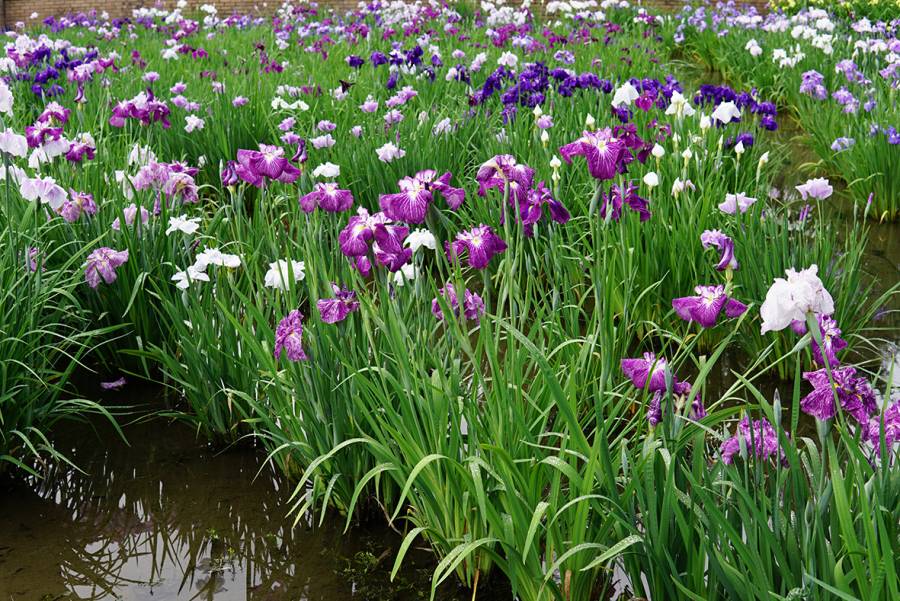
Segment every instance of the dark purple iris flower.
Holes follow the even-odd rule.
[[[339,234],[339,242],[342,253],[348,257],[362,257],[368,252],[370,242],[374,236],[376,226],[390,222],[387,216],[381,212],[370,215],[366,208],[360,207],[356,215],[350,217],[348,224]]]
[[[577,140],[563,146],[559,149],[561,156],[570,165],[574,156],[584,156],[591,176],[599,180],[611,180],[620,172],[620,168],[631,158],[631,154],[623,141],[613,136],[611,129],[606,128],[598,131],[584,131],[582,136]]]
[[[517,163],[516,159],[511,155],[497,155],[482,164],[477,171],[476,180],[479,185],[478,195],[485,196],[488,190],[495,189],[502,193],[508,189],[510,201],[521,202],[532,187],[535,170],[526,165]]]
[[[412,258],[412,250],[404,246],[404,241],[410,230],[405,226],[382,224],[375,225],[373,236],[374,240],[373,249],[376,261],[392,272],[396,272]]]
[[[90,287],[96,289],[101,281],[111,284],[116,281],[117,277],[116,269],[128,261],[129,255],[128,250],[118,251],[108,247],[100,247],[91,252],[87,259],[85,266],[85,279]]]
[[[63,132],[63,128],[53,126],[52,122],[47,121],[43,122],[39,121],[34,126],[26,126],[25,131],[25,135],[29,148],[35,148],[40,147],[49,140],[54,141],[59,140]]]
[[[47,104],[44,110],[38,118],[37,121],[43,123],[50,123],[63,124],[67,123],[71,112],[71,110],[54,101]]]
[[[448,259],[453,261],[465,251],[468,255],[468,265],[475,269],[484,269],[495,255],[503,253],[507,248],[506,243],[495,233],[491,227],[483,224],[457,234],[456,239],[451,243],[447,243],[446,248]]]
[[[87,142],[81,141],[79,142],[73,142],[66,153],[64,158],[73,163],[81,163],[86,156],[88,160],[93,160],[95,157],[95,148]]]
[[[146,126],[159,121],[167,129],[171,124],[168,118],[170,110],[166,103],[155,99],[152,93],[149,89],[148,91],[140,94],[130,100],[118,102],[113,108],[112,115],[109,120],[110,125],[114,127],[124,127],[127,118],[136,119]]]
[[[653,396],[649,404],[647,418],[650,426],[654,427],[663,421],[663,400],[666,396],[663,391],[656,391]],[[692,386],[689,382],[677,382],[673,387],[673,395],[675,402],[675,410],[680,412],[680,408],[689,394]],[[707,416],[707,412],[703,404],[700,394],[697,393],[691,403],[691,407],[688,413],[688,418],[693,421],[698,421]]]
[[[241,180],[237,173],[237,162],[230,160],[225,163],[220,175],[221,181],[223,186],[228,187],[237,185]]]
[[[706,286],[698,286],[694,289],[698,296],[683,297],[672,300],[672,305],[676,312],[682,319],[699,323],[704,328],[710,328],[715,326],[717,320],[723,309],[727,317],[732,318],[742,315],[747,309],[746,305],[728,296],[725,292],[725,287],[721,285],[710,285]]]
[[[608,218],[614,221],[618,221],[621,216],[623,206],[626,205],[640,215],[640,221],[646,221],[651,217],[651,213],[649,209],[649,202],[637,194],[638,187],[628,180],[622,184],[612,184],[610,194],[603,193],[603,200],[600,210],[600,215],[603,219],[607,219],[607,211],[611,212]]]
[[[547,207],[551,219],[557,223],[564,224],[570,220],[571,215],[564,205],[553,197],[551,192],[545,185],[542,180],[536,187],[528,191],[523,202],[519,202],[519,210],[524,233],[527,237],[532,237],[534,233],[534,225],[538,223],[543,216],[543,208]]]

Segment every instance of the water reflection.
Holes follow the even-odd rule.
[[[260,471],[260,454],[244,449],[217,453],[198,444],[190,430],[157,421],[125,428],[131,447],[117,441],[111,428],[94,433],[84,428],[61,436],[61,443],[84,473],[64,464],[48,468],[45,479],[0,485],[0,599],[94,600],[109,599],[136,600],[164,599],[269,600],[417,599],[427,588],[431,557],[422,553],[392,586],[387,580],[398,538],[383,531],[352,532],[344,537],[337,524],[313,530],[299,525],[294,531],[284,513],[289,492],[267,467]],[[456,599],[456,590],[441,595],[445,599]]]

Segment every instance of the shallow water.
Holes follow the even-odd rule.
[[[352,599],[427,599],[434,558],[426,552],[414,553],[393,584],[388,580],[400,536],[387,529],[355,529],[342,535],[343,521],[336,516],[319,529],[302,524],[291,530],[292,519],[285,516],[291,491],[262,460],[264,455],[252,449],[240,448],[217,452],[198,443],[190,429],[158,420],[124,428],[130,447],[117,437],[111,427],[101,425],[96,433],[86,426],[70,429],[58,437],[65,452],[84,473],[65,465],[49,470],[45,479],[0,483],[0,600],[160,600],[177,599],[329,601]],[[446,601],[468,598],[462,590],[444,589],[438,597]]]

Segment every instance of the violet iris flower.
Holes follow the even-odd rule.
[[[76,141],[71,143],[69,149],[65,154],[65,158],[72,163],[79,163],[83,161],[86,155],[89,161],[95,159],[95,148],[90,143],[82,141]]]
[[[472,292],[467,288],[464,292],[462,307],[462,313],[465,318],[471,320],[478,320],[485,311],[484,303],[481,297],[477,294]],[[445,286],[439,290],[439,296],[443,297],[450,307],[454,315],[460,316],[460,305],[457,293],[455,288],[451,282],[447,282]],[[438,298],[432,299],[432,313],[439,320],[444,320],[444,315]]]
[[[376,260],[392,272],[396,272],[412,258],[412,250],[404,246],[404,241],[410,230],[404,226],[377,224],[374,229],[374,239],[373,250]]]
[[[547,207],[551,219],[557,223],[564,224],[570,220],[571,215],[564,205],[553,197],[550,190],[546,186],[542,180],[535,188],[528,191],[524,201],[519,203],[519,210],[523,225],[524,234],[528,237],[534,236],[534,225],[539,222],[543,215],[543,207]]]
[[[705,328],[714,327],[719,316],[724,308],[727,317],[732,318],[742,315],[747,309],[746,305],[726,295],[724,286],[720,285],[695,286],[696,296],[676,298],[672,300],[672,305],[679,317],[689,322],[693,321],[698,323]]]
[[[764,460],[774,456],[783,462],[785,461],[784,453],[780,446],[777,433],[771,424],[765,418],[751,421],[748,417],[744,417],[739,424],[735,435],[721,444],[720,451],[724,464],[732,464],[735,456],[739,455],[741,450],[741,440],[748,453]]]
[[[225,187],[236,186],[241,180],[237,172],[237,161],[228,160],[225,164],[220,176],[222,184]]]
[[[263,187],[267,178],[285,183],[292,183],[300,176],[301,172],[297,167],[293,166],[285,156],[282,148],[273,145],[259,144],[259,151],[248,150],[242,149],[238,150],[236,172],[241,179],[257,187]]]
[[[824,85],[824,76],[815,70],[812,70],[802,73],[802,81],[799,90],[801,94],[809,95],[818,100],[823,100],[827,98],[828,92]]]
[[[317,305],[322,321],[331,324],[343,321],[350,313],[359,309],[360,303],[356,299],[356,293],[347,289],[341,287],[335,283],[331,283],[331,287],[334,294],[334,298],[318,300]]]
[[[495,255],[502,253],[507,249],[506,243],[488,226],[483,224],[457,234],[455,241],[447,244],[447,257],[452,261],[464,251],[468,252],[468,263],[470,267],[477,269],[484,269]]]
[[[306,147],[306,139],[299,139],[296,144],[296,149],[290,160],[295,163],[301,164],[305,163],[308,159],[308,155]]]
[[[117,278],[116,269],[127,261],[129,257],[129,250],[117,251],[108,247],[100,247],[90,253],[85,264],[85,279],[90,287],[96,289],[102,279],[106,284],[112,284]]]
[[[653,396],[649,404],[647,418],[650,426],[654,427],[660,423],[663,419],[663,411],[662,402],[665,396],[665,391],[656,391]],[[673,395],[675,402],[675,410],[679,411],[691,389],[692,385],[688,382],[676,382],[673,388]],[[698,393],[691,403],[691,407],[687,418],[693,421],[698,421],[706,416],[707,412]]]
[[[338,184],[333,182],[323,183],[315,183],[314,189],[310,192],[300,197],[299,202],[302,209],[307,213],[311,213],[318,207],[328,212],[336,213],[348,210],[352,205],[354,200],[351,191],[338,188]]]
[[[70,188],[68,197],[57,211],[67,223],[74,223],[79,219],[82,213],[92,216],[95,215],[98,209],[91,193],[77,192]]]
[[[309,359],[308,358],[302,346],[302,339],[303,327],[302,323],[303,315],[299,310],[293,310],[280,321],[276,329],[275,338],[275,346],[274,355],[276,359],[280,359],[282,351],[286,352],[287,359],[293,362]]]
[[[434,192],[441,192],[451,209],[456,210],[463,203],[465,196],[464,189],[450,186],[449,182],[452,176],[450,172],[445,173],[438,178],[436,170],[424,170],[417,173],[412,177],[404,177],[397,183],[402,192],[397,193],[380,195],[379,200],[380,207],[387,217],[391,219],[408,223],[419,224],[424,222],[428,208],[434,199]]]
[[[621,215],[623,206],[626,205],[640,215],[640,221],[646,221],[651,217],[651,213],[649,209],[649,202],[637,194],[638,188],[630,180],[621,184],[612,184],[610,194],[603,193],[603,200],[600,210],[600,216],[605,219],[607,218],[607,210],[611,211],[609,218],[614,221],[618,221]]]
[[[704,249],[717,248],[720,252],[720,256],[719,261],[715,268],[719,271],[723,271],[727,269],[737,270],[739,266],[739,263],[734,256],[734,244],[732,239],[719,230],[706,230],[701,234],[700,239]]]
[[[631,155],[623,141],[613,136],[611,129],[606,128],[596,131],[584,131],[582,137],[575,141],[560,147],[559,151],[562,157],[566,162],[572,164],[572,156],[584,156],[591,176],[599,180],[609,180],[614,178],[621,170],[624,164],[630,161]]]
[[[852,367],[843,367],[830,370],[835,384],[832,386],[825,368],[812,372],[805,372],[803,376],[815,389],[801,400],[801,409],[806,413],[821,420],[827,420],[833,418],[837,412],[834,400],[835,393],[842,408],[861,424],[868,424],[869,418],[879,410],[874,392],[865,377],[856,377],[856,370]]]
[[[654,353],[646,352],[639,358],[627,358],[621,360],[621,368],[626,377],[630,379],[635,387],[641,389],[646,388],[650,392],[664,392],[666,388],[666,378],[667,362],[665,358],[657,358]]]
[[[384,213],[380,212],[370,215],[365,208],[360,207],[356,215],[350,217],[348,224],[339,234],[339,242],[342,253],[348,257],[357,257],[365,255],[368,250],[369,242],[373,239],[376,226],[382,224],[389,223],[388,219]]]
[[[71,112],[71,110],[61,105],[57,102],[54,101],[47,104],[44,110],[38,118],[37,121],[42,123],[47,122],[55,122],[61,124],[67,123]]]
[[[870,419],[864,430],[864,435],[875,448],[878,454],[882,455],[881,439],[882,427],[884,431],[885,445],[887,449],[893,449],[894,445],[900,441],[900,400],[896,400],[885,410],[883,415],[877,414]]]
[[[114,127],[124,127],[127,118],[135,118],[145,125],[150,125],[155,122],[161,122],[164,128],[169,128],[171,124],[168,118],[170,110],[164,101],[155,100],[152,93],[148,92],[139,94],[133,99],[126,101],[121,101],[113,107],[112,115],[109,120],[110,125]]]
[[[25,137],[30,148],[38,148],[47,142],[47,140],[59,140],[64,129],[60,127],[55,127],[49,122],[37,122],[36,125],[25,127]]]
[[[827,359],[827,364],[833,368],[839,365],[840,362],[837,357],[837,353],[847,347],[848,343],[841,338],[841,330],[832,316],[824,315],[816,315],[822,340],[822,346],[821,348],[813,336],[811,345],[814,358],[817,363],[821,365],[825,365]]]
[[[516,159],[511,155],[497,155],[482,164],[477,171],[476,180],[479,185],[478,195],[484,196],[489,189],[496,189],[502,193],[509,187],[510,198],[519,201],[519,194],[524,195],[532,187],[534,175],[534,169],[526,165],[517,163]]]

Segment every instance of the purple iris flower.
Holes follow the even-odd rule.
[[[328,212],[335,213],[345,211],[350,209],[354,200],[352,194],[349,190],[340,189],[337,183],[332,182],[324,183],[316,183],[313,190],[300,198],[299,203],[301,207],[305,212],[310,213],[319,207]]]
[[[228,187],[237,185],[241,180],[237,172],[237,162],[230,160],[226,162],[224,167],[220,174],[222,185]]]
[[[85,266],[85,279],[90,287],[96,289],[102,279],[106,284],[112,284],[117,278],[116,269],[127,261],[129,257],[129,250],[118,251],[108,247],[100,247],[91,252],[87,258]]]
[[[720,285],[695,286],[696,296],[676,298],[672,300],[672,305],[679,317],[689,322],[693,321],[698,323],[705,328],[714,327],[719,316],[724,308],[727,317],[732,318],[742,315],[747,309],[746,305],[726,295],[724,286]]]
[[[477,294],[471,292],[468,288],[464,291],[462,307],[464,318],[471,320],[478,320],[485,311],[484,303],[481,297]],[[459,316],[459,312],[460,306],[458,296],[455,288],[451,282],[447,282],[445,286],[438,291],[439,295],[444,298],[449,305],[454,315]],[[438,298],[432,299],[432,313],[439,320],[443,320],[444,316]]]
[[[71,110],[54,101],[47,104],[44,110],[38,118],[37,121],[42,123],[49,122],[55,122],[60,124],[64,124],[68,122],[69,117]]]
[[[824,100],[828,94],[827,90],[823,84],[825,79],[822,74],[814,70],[810,70],[802,73],[802,80],[799,91],[803,94],[811,96],[818,100]]]
[[[95,159],[95,147],[86,142],[72,142],[64,158],[73,163],[80,163],[84,160],[85,156],[90,160]]]
[[[718,263],[715,268],[719,271],[723,271],[727,269],[737,270],[740,265],[734,256],[734,244],[732,239],[719,230],[706,230],[701,234],[700,239],[704,249],[717,248],[720,252],[720,258]]]
[[[832,386],[825,368],[812,372],[805,372],[803,376],[815,389],[801,400],[801,409],[806,413],[821,420],[827,420],[833,418],[837,412],[834,400],[835,393],[842,408],[861,424],[867,425],[870,417],[878,411],[877,402],[874,392],[865,377],[856,377],[856,370],[852,367],[842,367],[831,370],[834,386]]]
[[[815,361],[821,365],[825,365],[827,359],[827,364],[833,368],[837,367],[840,363],[837,357],[837,353],[847,347],[848,343],[841,338],[841,330],[832,316],[821,315],[817,315],[817,319],[820,331],[822,342],[821,348],[813,337],[811,345],[812,351]]]
[[[392,272],[396,272],[412,258],[412,250],[404,246],[404,241],[409,233],[409,229],[405,226],[377,224],[374,229],[374,239],[373,250],[376,260]]]
[[[512,155],[498,155],[481,164],[477,172],[476,179],[479,185],[478,195],[484,196],[489,189],[496,189],[502,193],[508,188],[510,197],[518,202],[520,194],[524,195],[532,187],[534,176],[534,169],[524,164],[519,164]]]
[[[849,149],[855,145],[855,139],[848,137],[837,137],[831,145],[831,149],[836,152],[840,152]]]
[[[607,210],[611,211],[609,218],[614,221],[618,221],[621,215],[623,206],[626,205],[640,215],[640,221],[646,221],[651,217],[651,213],[649,209],[649,202],[637,194],[638,188],[630,180],[621,184],[612,184],[610,194],[603,193],[603,201],[600,210],[600,216],[605,219],[607,218]]]
[[[317,305],[322,321],[331,324],[343,321],[350,313],[359,309],[360,303],[356,299],[356,293],[347,289],[341,287],[335,283],[331,283],[331,287],[335,298],[318,300]]]
[[[542,180],[534,189],[528,191],[523,202],[519,202],[519,210],[523,225],[524,234],[528,237],[532,237],[534,233],[534,225],[539,222],[543,215],[543,207],[547,207],[551,219],[557,223],[564,224],[570,220],[571,215],[564,205],[553,197],[550,190],[546,186]]]
[[[301,174],[299,169],[291,164],[285,156],[282,148],[273,145],[259,144],[259,151],[255,151],[242,149],[238,150],[236,172],[241,179],[257,187],[262,187],[265,183],[266,178],[287,183],[293,183]]]
[[[744,417],[739,424],[735,435],[723,442],[720,448],[722,459],[725,464],[732,464],[735,456],[739,455],[741,450],[741,440],[748,453],[764,460],[774,456],[783,462],[785,461],[784,452],[780,446],[777,433],[771,424],[765,418],[751,421],[748,417]]]
[[[608,127],[594,132],[584,131],[582,137],[575,141],[559,148],[561,156],[566,162],[571,164],[573,156],[585,156],[591,177],[601,180],[612,180],[625,163],[631,158],[631,154],[622,140],[615,138]]]
[[[649,404],[647,417],[650,426],[654,427],[660,423],[663,419],[663,411],[662,402],[665,396],[664,391],[656,391],[653,396]],[[676,382],[673,388],[673,394],[676,406],[676,411],[682,405],[690,392],[692,385],[688,382]],[[697,393],[691,403],[691,407],[687,417],[694,422],[706,417],[707,413],[699,393]]]
[[[114,106],[109,122],[112,127],[124,127],[127,118],[138,119],[143,125],[150,125],[155,122],[161,122],[164,128],[169,128],[171,124],[168,118],[170,110],[164,101],[155,100],[149,89],[148,92],[140,94],[131,100],[121,101]]]
[[[93,197],[90,193],[78,192],[70,189],[68,198],[63,203],[57,211],[67,223],[73,223],[77,221],[83,213],[89,215],[95,215],[98,209]]]
[[[657,358],[654,353],[646,352],[639,358],[627,358],[621,360],[621,370],[631,381],[636,388],[642,389],[646,388],[650,392],[664,392],[666,388],[666,373],[668,365],[666,359],[661,357]]]
[[[379,195],[379,206],[390,219],[416,224],[424,222],[428,208],[434,199],[434,191],[441,192],[451,209],[457,210],[464,200],[465,196],[465,189],[449,186],[452,173],[448,172],[436,178],[437,172],[433,170],[425,170],[417,173],[412,177],[404,177],[398,183],[401,193]]]
[[[483,224],[457,234],[456,240],[447,244],[447,257],[452,260],[459,256],[465,250],[468,254],[468,265],[475,269],[484,269],[495,255],[502,253],[507,249],[506,243],[488,226]]]
[[[295,362],[298,361],[307,360],[308,358],[302,346],[302,340],[303,326],[302,322],[303,316],[299,310],[293,310],[280,321],[276,329],[274,357],[279,360],[282,352],[285,351],[288,360]]]
[[[291,158],[291,162],[301,164],[305,163],[308,159],[308,155],[306,147],[307,145],[306,140],[302,138],[296,141],[296,150]]]
[[[53,141],[57,140],[61,137],[63,130],[61,127],[55,127],[49,122],[37,122],[36,125],[25,127],[25,135],[29,148],[36,148],[42,146],[48,139]]]
[[[380,212],[370,215],[365,208],[360,207],[356,215],[350,217],[348,224],[339,234],[339,242],[342,253],[348,257],[359,257],[365,255],[368,250],[369,242],[373,239],[376,226],[390,222],[384,213]]]
[[[886,449],[893,449],[895,444],[900,442],[900,398],[891,404],[884,412],[883,416],[877,414],[870,419],[864,431],[864,435],[875,448],[878,454],[882,456],[881,438],[882,428],[884,432],[885,443]]]

